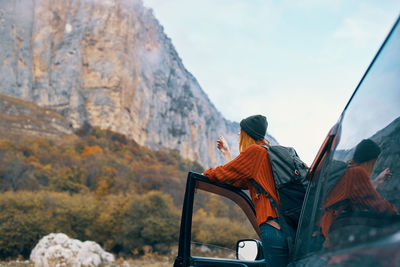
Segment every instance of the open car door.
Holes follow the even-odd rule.
[[[233,201],[234,205],[239,206],[246,216],[248,221],[258,237],[260,234],[258,225],[256,221],[255,209],[251,200],[246,193],[239,189],[230,185],[222,184],[217,184],[211,181],[205,176],[197,173],[189,172],[187,182],[182,212],[180,231],[178,255],[174,263],[174,267],[187,266],[239,266],[244,267],[249,266],[266,266],[263,259],[253,260],[255,261],[241,260],[233,258],[211,257],[193,256],[191,252],[192,244],[192,225],[193,219],[195,194],[199,194],[199,191],[203,191],[218,195]]]

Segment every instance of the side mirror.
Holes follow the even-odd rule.
[[[263,255],[263,251],[261,242],[255,239],[242,239],[237,242],[236,247],[236,258],[240,260],[245,260],[249,261],[260,260],[264,258]]]

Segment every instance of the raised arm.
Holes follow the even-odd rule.
[[[228,183],[243,189],[247,189],[249,181],[249,179],[255,176],[255,172],[259,169],[259,167],[264,157],[265,159],[266,150],[257,145],[251,145],[237,156],[237,157],[226,164],[215,168],[211,168],[205,171],[204,175],[208,176],[212,181],[223,183]]]
[[[217,148],[220,150],[224,157],[226,163],[230,162],[232,159],[231,153],[228,145],[226,141],[223,136],[219,136],[221,137],[217,140]]]

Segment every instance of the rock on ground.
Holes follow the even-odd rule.
[[[72,267],[83,267],[106,266],[111,266],[115,264],[115,259],[113,255],[105,251],[96,243],[92,241],[87,241],[83,242],[79,240],[70,238],[66,235],[62,233],[52,233],[42,238],[31,252],[30,259],[34,263],[35,267],[49,267],[56,266],[61,267],[65,266]]]

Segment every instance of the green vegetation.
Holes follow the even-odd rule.
[[[4,259],[9,257],[14,258],[21,254],[25,258],[29,257],[30,252],[41,237],[51,232],[62,232],[73,238],[84,240],[95,240],[103,245],[105,249],[117,253],[128,254],[147,245],[156,245],[160,248],[168,248],[178,239],[179,223],[179,214],[177,210],[172,204],[172,199],[167,195],[160,192],[151,192],[141,195],[112,195],[99,199],[92,194],[74,194],[54,192],[32,192],[23,191],[19,192],[8,192],[0,195],[0,207],[2,211],[0,218],[0,257]]]
[[[110,131],[86,126],[78,132],[78,136],[71,136],[59,141],[37,138],[23,138],[17,141],[0,139],[0,207],[2,212],[0,216],[0,259],[23,257],[27,258],[39,239],[52,232],[62,232],[73,238],[98,242],[107,250],[119,255],[142,255],[144,246],[151,247],[153,253],[162,254],[167,253],[178,241],[181,206],[183,201],[187,172],[192,171],[203,172],[202,167],[195,162],[184,160],[175,150],[165,151],[152,151],[139,145],[120,134]],[[194,220],[201,226],[192,230],[196,240],[224,245],[227,237],[235,241],[243,232],[235,220],[228,219],[232,214],[232,207],[219,205],[211,198],[203,196]],[[228,233],[221,230],[222,224],[232,231]]]

